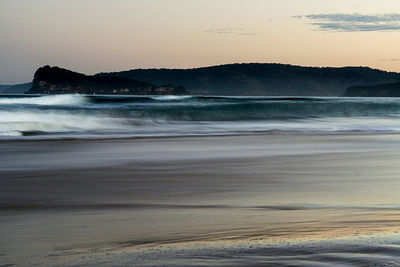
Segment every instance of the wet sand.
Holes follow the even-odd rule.
[[[68,266],[73,265],[112,266],[195,265],[214,266],[218,265],[291,266],[305,265],[314,266],[345,265],[354,266],[400,264],[400,135],[316,135],[273,134],[269,135],[157,138],[107,140],[0,141],[0,266],[30,266],[37,264],[44,266]]]

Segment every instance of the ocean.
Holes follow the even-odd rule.
[[[53,95],[39,96],[0,96],[0,266],[400,266],[400,98],[253,97],[183,96],[111,96]]]
[[[235,97],[201,96],[99,96],[77,95],[49,95],[37,96],[30,95],[16,96],[9,95],[0,97],[0,139],[64,138],[108,138],[131,137],[169,136],[250,134],[275,132],[290,133],[396,133],[400,132],[400,98],[354,98],[332,97]]]

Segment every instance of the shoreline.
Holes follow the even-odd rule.
[[[12,260],[19,266],[28,266],[32,264],[39,264],[43,266],[164,266],[195,266],[199,265],[214,266],[224,262],[232,266],[275,266],[288,263],[295,258],[302,260],[308,260],[302,266],[357,263],[357,265],[391,265],[395,266],[399,263],[398,254],[400,250],[400,227],[372,227],[321,231],[320,233],[304,234],[294,233],[293,235],[273,236],[258,235],[247,238],[233,236],[220,239],[214,238],[209,240],[193,239],[182,239],[151,242],[146,241],[131,243],[123,242],[111,243],[79,244],[81,245],[58,247],[50,252],[47,256],[37,261],[34,258],[30,261],[23,260],[19,261]],[[325,258],[321,255],[331,255]],[[13,262],[11,260],[2,262]]]
[[[176,135],[132,136],[110,137],[78,137],[80,136],[72,137],[65,136],[59,137],[50,137],[53,135],[34,135],[20,136],[20,138],[9,139],[5,138],[0,138],[0,143],[13,142],[28,142],[33,141],[37,142],[54,141],[127,141],[144,140],[148,139],[151,140],[174,139],[189,138],[226,137],[239,137],[276,136],[301,136],[305,137],[310,136],[380,136],[382,135],[387,136],[394,135],[392,136],[400,135],[400,132],[383,131],[379,132],[374,131],[370,132],[366,131],[350,131],[328,132],[330,131],[319,132],[285,131],[277,131],[269,130],[265,131],[246,133],[232,133],[210,134],[198,134]]]
[[[347,263],[340,253],[347,253],[341,244],[343,238],[354,260],[376,239],[382,240],[372,246],[377,252],[367,260],[380,264],[397,261],[390,256],[399,254],[400,246],[400,210],[398,194],[400,183],[398,179],[400,154],[400,135],[255,135],[251,136],[197,137],[94,141],[0,142],[0,220],[0,263],[27,266],[34,264],[49,266],[84,265],[95,266],[130,265],[137,263],[144,266],[201,264],[211,267],[223,263],[230,265],[291,264],[287,256],[307,258],[307,261],[321,264],[321,253],[334,253],[332,257],[322,262],[333,264],[338,262]],[[385,251],[389,258],[380,258],[380,251]],[[316,250],[314,242],[320,242]]]

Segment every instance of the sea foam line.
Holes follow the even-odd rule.
[[[32,105],[80,105],[88,103],[88,99],[86,97],[79,95],[50,95],[48,96],[33,97],[11,98],[0,98],[0,104],[5,105],[25,104]]]

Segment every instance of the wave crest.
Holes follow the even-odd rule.
[[[184,96],[168,95],[164,95],[162,96],[155,96],[151,97],[151,99],[161,101],[169,101],[184,100],[192,98],[192,96]]]
[[[285,97],[231,97],[187,96],[100,96],[78,95],[50,95],[44,96],[0,97],[0,136],[14,136],[36,134],[43,136],[56,134],[79,136],[97,135],[122,136],[148,136],[238,134],[261,132],[372,132],[383,132],[400,133],[400,98],[387,98],[383,99],[373,98],[307,98]]]
[[[81,105],[89,103],[89,99],[84,96],[80,95],[48,95],[50,96],[27,97],[0,98],[0,105],[14,105],[18,104],[31,105],[47,105],[51,106],[66,105],[66,106],[71,105]]]

